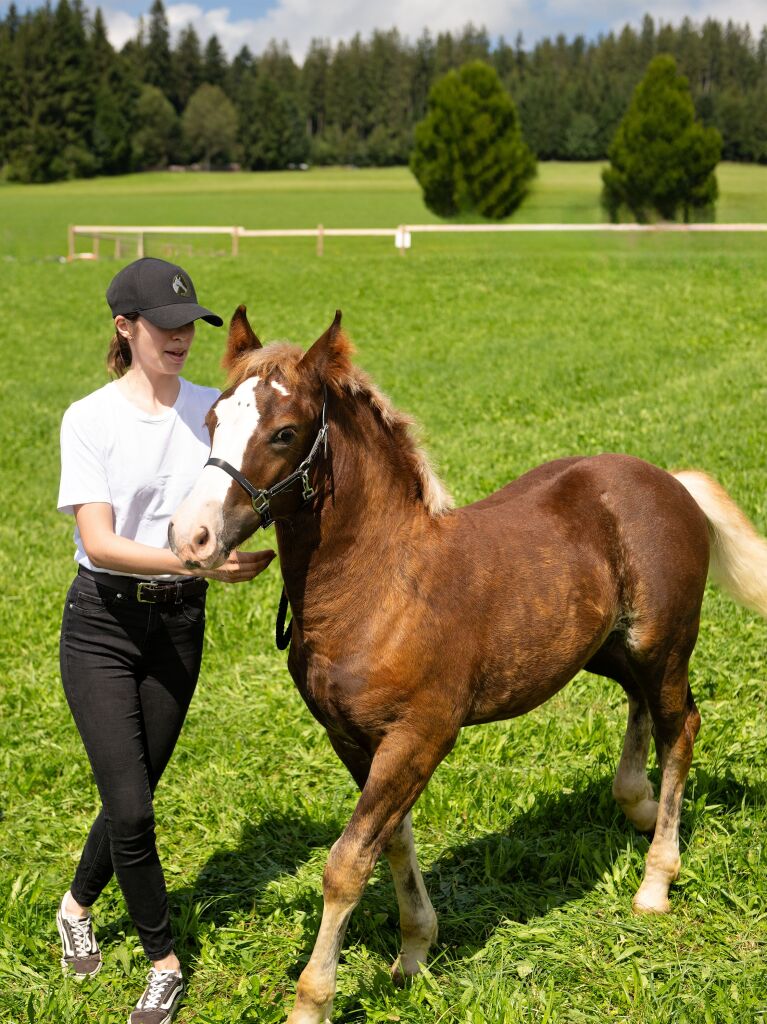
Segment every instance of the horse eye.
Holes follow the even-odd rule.
[[[296,430],[290,427],[286,427],[277,432],[272,439],[272,443],[285,444],[289,444],[296,438]]]

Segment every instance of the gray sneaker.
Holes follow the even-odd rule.
[[[153,967],[148,974],[148,985],[128,1019],[128,1024],[169,1024],[184,991],[184,986],[181,973],[174,970],[158,970]]]
[[[84,918],[78,918],[67,913],[63,907],[69,893],[65,893],[57,913],[56,922],[62,945],[62,955],[61,962],[64,973],[72,976],[74,980],[81,981],[87,977],[94,977],[102,967],[102,956],[92,926],[92,919],[90,915]]]

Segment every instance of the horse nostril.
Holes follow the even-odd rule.
[[[202,525],[193,540],[193,547],[196,549],[202,548],[208,541],[210,536],[208,528]]]

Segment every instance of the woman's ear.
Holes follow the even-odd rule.
[[[126,341],[130,340],[132,336],[130,322],[122,315],[119,314],[114,318],[115,330],[120,338]]]

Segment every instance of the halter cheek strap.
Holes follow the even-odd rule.
[[[205,465],[211,465],[221,469],[234,479],[250,496],[253,509],[260,515],[259,528],[266,528],[272,524],[273,520],[270,503],[274,498],[283,493],[299,480],[301,481],[303,505],[307,504],[315,494],[309,479],[309,472],[322,447],[323,453],[327,457],[327,438],[328,426],[326,420],[327,390],[323,384],[323,403],[321,415],[321,427],[309,453],[294,471],[268,489],[255,488],[244,475],[224,460],[210,457]]]

